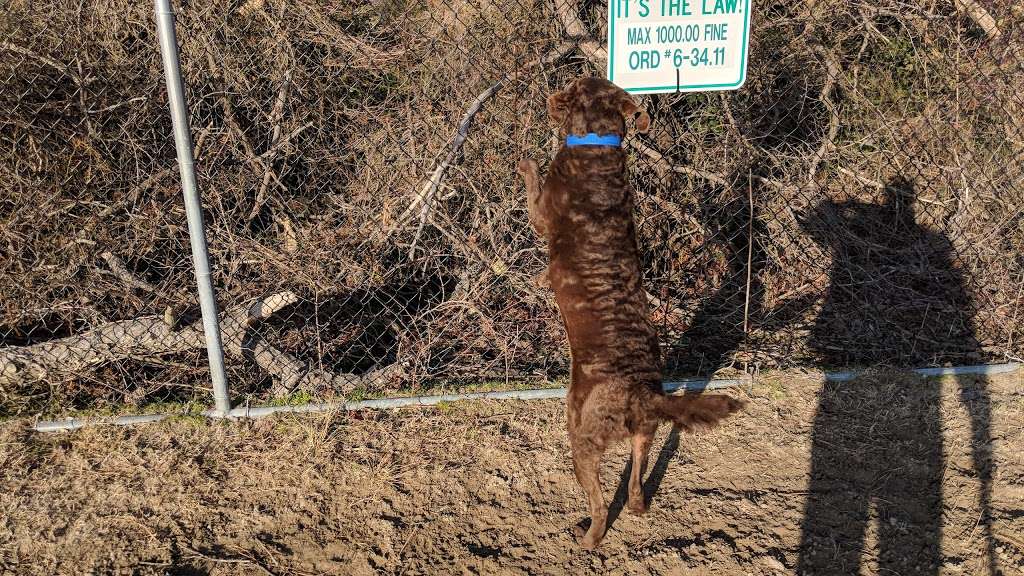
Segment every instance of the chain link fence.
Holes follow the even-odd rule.
[[[328,398],[489,387],[536,386],[567,373],[567,348],[553,299],[541,280],[547,250],[531,230],[515,165],[523,155],[546,161],[559,145],[544,108],[547,96],[580,75],[604,74],[605,2],[562,0],[383,0],[325,5],[309,1],[248,0],[179,5],[177,26],[231,389],[237,400],[261,402],[288,394]],[[754,2],[748,80],[737,92],[659,95],[639,98],[655,119],[650,133],[628,140],[652,318],[660,328],[668,375],[708,374],[727,368],[961,364],[1020,357],[1024,235],[1023,175],[1024,10],[1011,0]],[[128,403],[209,402],[209,377],[152,9],[148,5],[112,0],[89,4],[12,2],[0,17],[0,408],[7,415]]]

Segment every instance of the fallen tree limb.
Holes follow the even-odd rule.
[[[155,355],[177,353],[200,348],[204,345],[201,330],[196,325],[175,333],[159,316],[149,316],[130,320],[116,321],[78,335],[23,347],[10,347],[0,348],[0,386],[21,385],[54,377],[59,374],[73,374],[122,358],[142,358]]]
[[[0,348],[0,386],[20,386],[47,379],[76,374],[114,361],[162,356],[204,349],[205,339],[200,321],[176,331],[159,316],[148,316],[130,320],[116,321],[76,335],[28,346]],[[330,388],[346,394],[356,387],[394,373],[391,366],[364,374],[337,373],[311,368],[304,362],[270,344],[253,329],[255,325],[297,301],[299,296],[291,292],[280,292],[246,305],[234,307],[224,314],[221,320],[221,330],[226,352],[234,357],[253,361],[262,369],[276,379],[274,394],[287,393],[296,389]]]

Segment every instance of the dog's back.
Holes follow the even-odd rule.
[[[607,513],[598,476],[600,458],[611,441],[632,438],[634,464],[630,480],[628,508],[639,514],[646,510],[640,483],[650,445],[659,423],[667,419],[685,428],[709,427],[742,405],[728,396],[667,397],[661,389],[661,363],[657,333],[650,322],[633,217],[633,199],[626,168],[626,155],[620,146],[563,146],[552,163],[547,179],[541,187],[536,162],[524,161],[519,167],[526,181],[531,220],[540,233],[548,238],[550,251],[549,279],[566,327],[572,355],[572,376],[567,405],[568,427],[576,474],[590,501],[592,524],[580,544],[591,549],[603,538]],[[549,99],[549,111],[564,133],[625,135],[624,117],[640,111],[630,96],[605,80],[585,78]],[[641,111],[637,126],[644,129],[648,119]]]
[[[611,378],[637,384],[645,384],[660,391],[660,355],[656,332],[648,317],[648,306],[643,288],[633,215],[633,202],[626,177],[625,154],[621,148],[563,147],[552,164],[544,188],[550,206],[549,242],[551,258],[548,275],[568,333],[573,361],[573,396],[580,402],[589,394],[590,387]]]

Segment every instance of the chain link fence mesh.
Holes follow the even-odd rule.
[[[514,167],[522,156],[549,159],[559,142],[544,110],[547,96],[580,75],[603,74],[606,3],[568,0],[383,0],[325,5],[308,1],[249,0],[178,5],[178,32],[232,393],[254,403],[294,392],[325,398],[486,386],[536,385],[566,374],[569,359],[557,311],[543,279],[547,250],[528,225],[524,191]],[[651,131],[628,140],[647,284],[669,376],[707,374],[732,367],[964,364],[1020,357],[1024,228],[1022,184],[1023,9],[1009,0],[754,2],[748,83],[737,92],[657,95],[639,98],[655,119]],[[209,383],[152,8],[114,0],[90,4],[13,2],[0,18],[0,407],[7,414],[169,400],[208,403]]]
[[[165,94],[151,11],[110,3],[89,4],[13,2],[4,6],[0,21],[0,246],[0,413],[96,406],[110,400],[139,403],[158,390],[190,395],[209,390],[203,367],[201,331],[179,329],[187,325],[196,296],[186,226],[179,188]]]

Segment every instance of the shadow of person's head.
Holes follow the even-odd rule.
[[[821,201],[799,219],[802,230],[824,250],[830,282],[807,344],[830,367],[884,363],[907,366],[976,360],[978,353],[973,326],[973,306],[950,240],[945,235],[919,223],[919,200],[912,181],[896,177],[871,197]]]
[[[837,251],[840,257],[860,245],[868,245],[892,247],[914,241],[922,232],[917,223],[917,214],[915,209],[916,193],[913,183],[902,176],[885,184],[880,194],[870,200],[826,198],[805,212],[797,214],[797,221],[801,229],[820,245]]]

